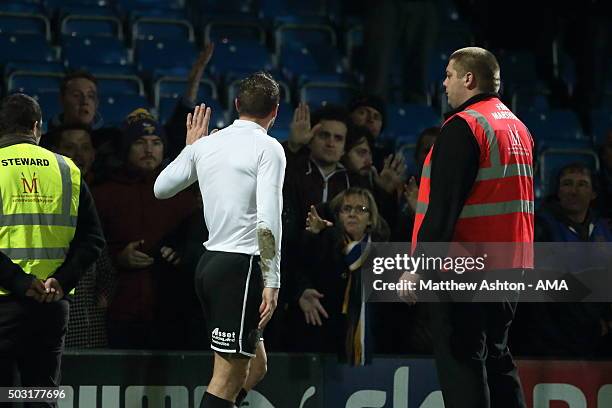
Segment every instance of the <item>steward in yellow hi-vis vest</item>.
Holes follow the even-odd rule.
[[[2,174],[0,197],[0,250],[29,273],[42,280],[50,276],[63,263],[74,235],[76,227],[81,179],[79,170],[71,160],[36,145],[22,143],[0,149],[0,167]],[[0,294],[4,295],[9,292],[0,286]]]
[[[86,184],[82,180],[79,168],[69,159],[38,146],[42,117],[39,105],[33,98],[23,94],[14,94],[2,99],[0,110],[0,387],[15,387],[20,379],[22,387],[59,387],[60,365],[69,313],[69,302],[65,295],[73,291],[83,273],[95,262],[104,246],[102,231],[91,195]],[[40,405],[56,407],[54,402]]]

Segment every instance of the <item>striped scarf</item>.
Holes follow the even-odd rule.
[[[349,271],[348,279],[345,290],[342,311],[346,318],[345,357],[348,363],[354,366],[365,365],[366,359],[366,349],[365,345],[366,339],[366,305],[363,300],[361,276],[361,267],[368,256],[371,246],[371,237],[367,233],[361,241],[351,241],[347,239],[343,251],[345,263]]]

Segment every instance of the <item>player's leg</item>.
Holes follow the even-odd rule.
[[[240,407],[250,390],[254,388],[265,376],[267,372],[267,357],[263,340],[257,344],[255,357],[251,359],[250,366],[247,378],[243,387],[239,392],[236,398],[235,403],[236,407]]]
[[[213,375],[203,400],[202,408],[229,408],[234,407],[234,402],[239,392],[243,388],[248,375],[250,359],[237,354],[215,353]]]

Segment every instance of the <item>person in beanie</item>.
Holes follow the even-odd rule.
[[[386,107],[385,103],[380,97],[373,95],[362,95],[355,98],[351,103],[349,107],[352,122],[356,125],[367,127],[374,139],[378,139],[382,132],[386,117]]]
[[[107,240],[109,253],[114,267],[117,271],[117,285],[115,294],[108,307],[108,341],[112,348],[151,348],[163,346],[151,340],[163,338],[152,331],[157,327],[162,333],[165,328],[164,324],[155,324],[159,309],[157,284],[173,272],[179,258],[173,249],[163,245],[163,238],[196,209],[196,203],[192,194],[179,194],[172,199],[163,201],[156,200],[153,193],[154,182],[161,169],[164,156],[166,138],[163,128],[146,109],[137,109],[128,115],[121,126],[123,135],[121,153],[125,163],[108,181],[95,188],[93,193]],[[180,294],[166,294],[170,296]]]
[[[365,127],[368,129],[373,139],[372,146],[372,157],[374,166],[380,171],[382,171],[386,160],[393,161],[399,160],[399,155],[395,158],[395,142],[391,139],[380,137],[383,131],[386,118],[386,104],[380,97],[373,95],[362,95],[355,98],[349,106],[350,117],[352,124]]]

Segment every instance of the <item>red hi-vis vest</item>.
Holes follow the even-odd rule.
[[[533,268],[534,207],[533,174],[533,140],[527,128],[499,99],[494,97],[486,100],[477,102],[447,119],[443,126],[457,115],[467,122],[480,148],[479,168],[475,182],[456,223],[452,242],[509,243],[526,243],[504,247],[512,249],[512,253],[507,253],[495,262],[495,269]],[[419,231],[424,219],[429,202],[430,188],[431,152],[426,157],[422,173],[413,233],[412,251],[416,246]]]

